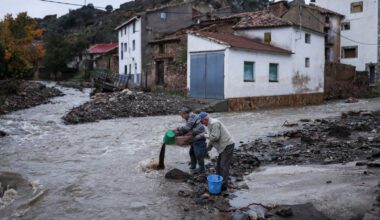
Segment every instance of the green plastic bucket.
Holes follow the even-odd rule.
[[[176,140],[174,131],[172,130],[170,130],[166,132],[163,138],[163,143],[167,145],[171,145],[175,144],[175,140]]]

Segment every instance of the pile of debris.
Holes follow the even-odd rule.
[[[375,158],[380,156],[380,112],[350,112],[343,113],[341,119],[318,119],[312,122],[304,122],[299,129],[284,132],[281,136],[265,141],[258,139],[251,143],[242,145],[241,149],[248,153],[252,153],[259,158],[259,160],[266,164],[290,165],[301,164],[322,164],[343,163],[371,158]]]
[[[202,102],[194,99],[190,99],[178,96],[169,96],[152,93],[134,92],[126,89],[120,92],[108,93],[98,93],[92,97],[92,100],[80,106],[73,109],[65,116],[63,118],[66,124],[76,124],[90,122],[94,122],[100,120],[117,118],[122,117],[138,117],[153,116],[177,114],[182,106],[188,106],[194,108],[204,105]]]
[[[63,96],[64,94],[56,88],[50,88],[41,83],[28,81],[16,80],[0,80],[0,115],[5,114],[9,112],[27,108],[47,103],[50,98],[58,96]]]

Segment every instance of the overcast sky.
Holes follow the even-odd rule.
[[[21,12],[27,12],[29,16],[33,17],[42,18],[46,15],[55,14],[59,16],[67,13],[71,9],[75,9],[80,7],[75,6],[71,6],[46,2],[39,0],[0,0],[0,20],[5,16],[3,15],[10,13],[16,15]],[[132,0],[105,0],[107,1],[102,0],[54,0],[58,1],[79,4],[83,4],[86,2],[86,4],[92,3],[95,6],[104,7],[107,5],[112,5],[114,9],[119,8],[120,4],[127,2]]]

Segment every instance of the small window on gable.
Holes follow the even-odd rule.
[[[265,32],[264,35],[264,41],[266,44],[270,44],[271,42],[271,32]]]
[[[123,29],[121,29],[120,31],[120,35],[122,38],[123,34]]]
[[[132,43],[132,50],[135,51],[135,40],[133,40]]]
[[[341,25],[341,30],[350,30],[350,22],[343,22]]]
[[[363,12],[363,1],[359,1],[361,2],[355,2],[351,3],[351,13],[358,13]]]
[[[329,24],[330,22],[330,18],[331,17],[327,16],[325,18],[325,23]]]
[[[310,44],[311,42],[311,34],[307,33],[305,33],[305,43]]]
[[[136,31],[136,22],[134,20],[132,25],[133,27],[132,26],[133,29],[133,33],[137,32]]]
[[[269,66],[269,82],[278,82],[278,68],[279,64],[274,63],[270,63]]]
[[[125,27],[124,29],[124,33],[126,36],[127,28],[128,27]]]
[[[353,46],[351,47],[343,47],[342,50],[342,58],[357,58],[358,56],[357,46]]]
[[[244,62],[244,82],[253,82],[255,81],[254,76],[254,69],[255,63],[253,62]]]
[[[162,20],[166,20],[167,18],[167,13],[165,12],[160,12],[160,19]]]
[[[310,58],[305,58],[305,67],[308,68],[310,67]]]

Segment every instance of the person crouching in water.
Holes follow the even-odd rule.
[[[204,160],[206,155],[207,149],[206,139],[203,135],[199,135],[205,133],[205,127],[201,124],[200,119],[196,114],[192,112],[190,108],[183,107],[180,112],[181,117],[187,122],[184,126],[174,129],[176,136],[188,136],[190,141],[189,141],[191,146],[189,151],[190,159],[191,159],[190,170],[194,173],[204,173],[205,169]],[[197,162],[199,167],[200,168],[196,169]]]
[[[227,129],[218,119],[210,118],[206,112],[201,112],[198,117],[201,119],[201,123],[207,127],[209,133],[200,134],[199,136],[206,137],[209,141],[208,148],[207,146],[207,151],[209,151],[214,147],[217,151],[219,155],[217,161],[216,172],[217,174],[223,177],[222,191],[227,190],[230,165],[232,160],[233,155],[234,145],[235,145],[229,132]]]

